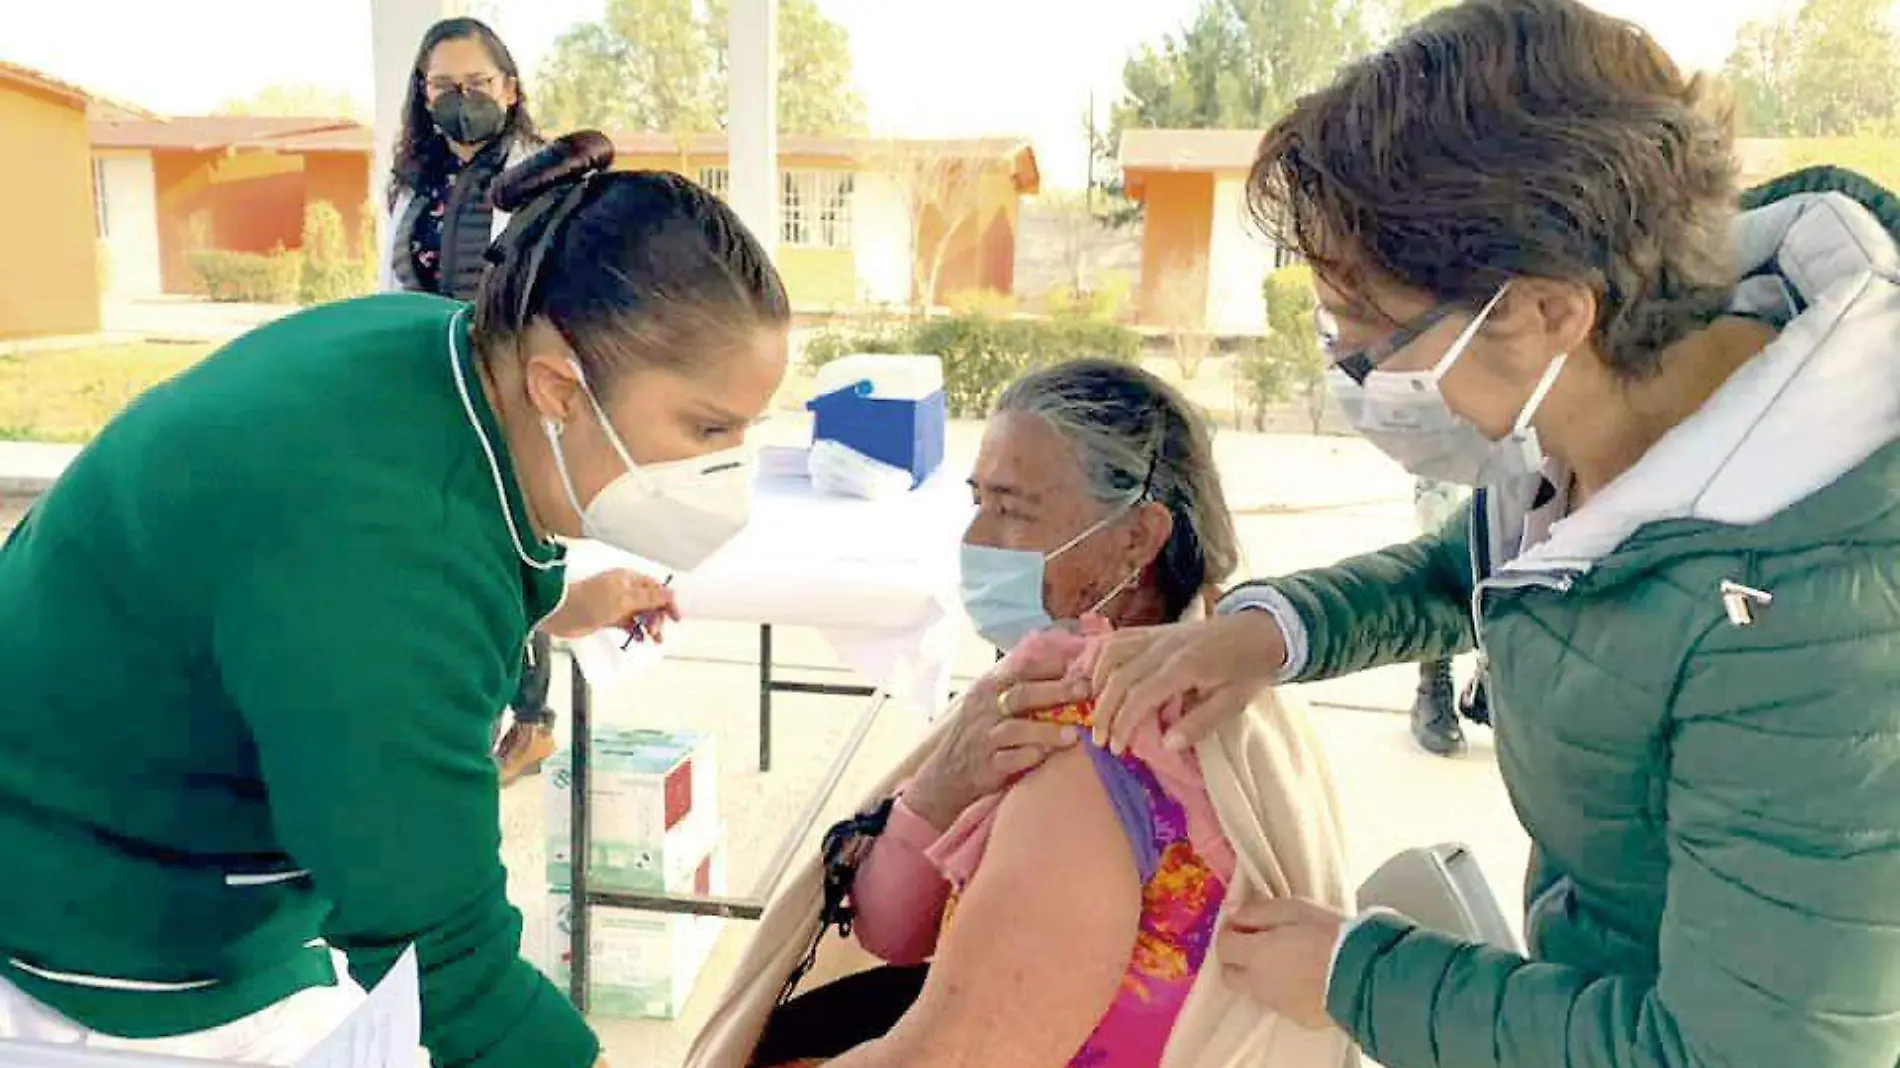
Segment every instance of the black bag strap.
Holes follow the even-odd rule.
[[[799,984],[815,965],[820,947],[828,931],[835,927],[841,937],[850,937],[856,911],[849,902],[858,867],[873,841],[886,830],[895,802],[895,796],[885,799],[872,809],[836,823],[824,835],[822,846],[823,866],[823,898],[820,908],[820,923],[800,961],[789,976],[778,998],[778,1004],[783,1005],[793,997]]]

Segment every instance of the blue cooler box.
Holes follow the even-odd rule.
[[[938,470],[944,457],[947,411],[939,357],[927,355],[860,354],[842,357],[821,367],[816,378],[816,394],[806,405],[815,415],[813,442],[830,440],[889,466],[910,472],[914,489]]]

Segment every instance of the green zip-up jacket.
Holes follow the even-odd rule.
[[[1749,277],[1737,291],[1737,309],[1781,324],[1781,336],[1621,478],[1520,553],[1525,508],[1502,489],[1482,493],[1467,516],[1416,542],[1229,593],[1222,608],[1263,607],[1293,622],[1291,675],[1302,681],[1468,650],[1475,633],[1487,658],[1501,776],[1533,844],[1524,921],[1530,958],[1432,933],[1390,913],[1362,916],[1341,944],[1326,992],[1330,1015],[1385,1068],[1891,1068],[1900,1062],[1900,443],[1900,271],[1890,202],[1870,186],[1824,172],[1755,192],[1738,234]],[[1850,187],[1869,203],[1823,191]]]
[[[464,306],[429,296],[389,295],[313,309],[255,331],[133,403],[75,461],[0,550],[0,978],[92,1030],[135,1039],[188,1033],[238,1019],[301,989],[335,981],[321,937],[347,954],[355,977],[368,987],[413,943],[421,971],[424,1040],[438,1066],[587,1068],[599,1053],[594,1037],[569,1002],[519,956],[521,919],[505,900],[490,726],[511,692],[526,631],[559,600],[561,561],[531,536],[500,430],[473,375]]]

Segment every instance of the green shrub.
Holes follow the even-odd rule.
[[[331,302],[362,295],[370,290],[362,260],[352,260],[341,214],[334,206],[323,200],[307,205],[303,225],[301,267],[297,296],[298,302],[307,305]]]
[[[1047,314],[1056,318],[1085,318],[1119,322],[1127,316],[1134,291],[1133,277],[1126,272],[1107,271],[1096,274],[1088,289],[1079,291],[1067,283],[1054,286],[1042,294],[1041,305]]]
[[[1125,362],[1135,362],[1140,358],[1141,338],[1135,331],[1117,323],[1098,319],[1054,319],[1038,325],[1049,338],[1049,347],[1064,354],[1065,359],[1083,356],[1098,356]]]
[[[940,318],[920,323],[912,337],[912,351],[940,356],[943,363],[946,404],[952,416],[973,418],[986,416],[999,392],[1020,373],[1042,363],[1033,335],[1041,323],[1033,320],[1001,320],[978,316]]]
[[[1323,401],[1323,377],[1317,377],[1315,371],[1323,373],[1323,366],[1316,367],[1307,361],[1307,354],[1298,343],[1278,335],[1271,335],[1238,351],[1235,371],[1239,387],[1254,431],[1264,430],[1268,409],[1296,399],[1308,402],[1307,413],[1314,422],[1314,433],[1318,430],[1316,412],[1323,417],[1323,405],[1315,409],[1311,402],[1317,398]]]
[[[892,323],[860,324],[851,329],[831,328],[820,332],[806,341],[802,358],[805,368],[814,372],[828,363],[847,355],[859,353],[904,353],[917,351],[909,346],[912,333],[909,323]]]
[[[263,254],[209,250],[194,251],[187,254],[188,265],[200,281],[207,296],[213,301],[256,303],[294,303],[299,297],[303,259],[296,253],[280,249],[270,254]]]
[[[1089,356],[1132,362],[1139,358],[1140,339],[1133,331],[1114,323],[1080,319],[1031,319],[997,318],[981,315],[956,315],[917,321],[896,321],[862,329],[826,331],[807,342],[803,361],[812,370],[852,352],[936,354],[943,362],[946,403],[952,417],[970,418],[986,416],[1003,388],[1027,371]]]
[[[1315,321],[1316,298],[1310,268],[1298,265],[1279,269],[1266,279],[1263,296],[1267,306],[1267,337],[1239,353],[1236,375],[1255,430],[1263,430],[1268,408],[1293,400],[1301,401],[1312,432],[1318,433],[1326,411],[1325,360],[1319,346]]]

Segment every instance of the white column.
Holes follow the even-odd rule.
[[[426,31],[438,20],[463,14],[465,0],[370,0],[375,106],[374,150],[370,184],[371,201],[379,211],[387,202],[387,181],[392,161],[392,150],[403,115],[402,111],[418,47]]]
[[[728,67],[729,202],[769,253],[775,255],[779,237],[779,191],[777,138],[778,0],[731,0]]]
[[[1258,336],[1265,332],[1264,282],[1271,272],[1273,247],[1248,216],[1245,200],[1245,176],[1238,174],[1217,174],[1213,198],[1207,274],[1207,301],[1204,321],[1208,329],[1222,334]]]

